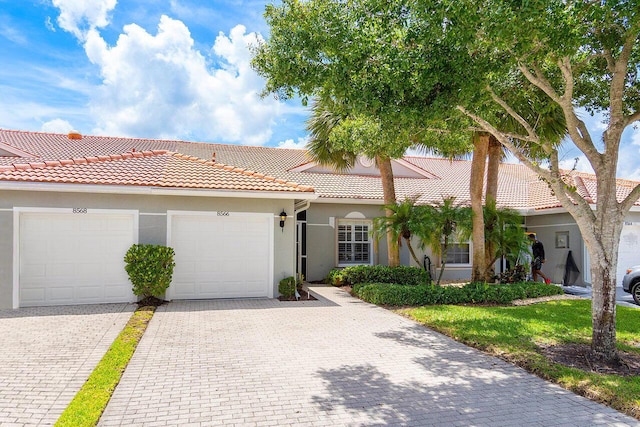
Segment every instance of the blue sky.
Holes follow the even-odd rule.
[[[267,1],[245,0],[0,0],[0,128],[58,132],[74,129],[86,134],[176,139],[271,146],[303,147],[306,135],[304,126],[308,111],[295,101],[285,103],[259,96],[264,83],[249,66],[250,56],[248,46],[269,33],[262,15]],[[640,130],[629,129],[624,133],[618,176],[640,180]],[[561,153],[564,166],[570,167],[581,152],[566,143]],[[596,140],[603,130],[600,118],[584,116]],[[583,157],[577,166],[581,170],[590,170]]]

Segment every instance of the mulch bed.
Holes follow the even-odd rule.
[[[307,291],[305,290],[301,290],[303,291],[299,291],[300,297],[298,300],[296,300],[295,296],[289,297],[279,296],[278,299],[279,301],[300,301],[317,300],[317,298],[316,298]]]
[[[588,344],[577,344],[573,343],[554,346],[549,346],[541,348],[542,354],[552,361],[556,363],[590,372],[601,374],[611,374],[623,376],[636,376],[640,375],[640,354],[620,351],[618,351],[620,358],[620,362],[615,364],[607,364],[592,357],[590,351],[592,350]]]
[[[137,302],[138,306],[141,307],[149,306],[154,307],[158,307],[166,303],[167,301],[151,296],[152,297],[147,297]]]

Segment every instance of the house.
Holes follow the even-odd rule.
[[[320,280],[335,266],[385,263],[387,255],[384,238],[376,245],[371,236],[372,218],[382,215],[382,189],[377,168],[370,159],[360,158],[353,169],[343,174],[313,163],[303,150],[142,139],[0,130],[0,308],[130,301],[135,301],[124,268],[123,255],[132,243],[166,244],[176,249],[175,275],[166,297],[172,299],[276,297],[278,280],[301,272],[307,280]],[[500,171],[498,204],[518,209],[525,217],[527,230],[536,232],[545,245],[548,260],[542,270],[555,281],[560,283],[569,249],[582,273],[580,282],[589,282],[588,258],[577,227],[544,183],[522,165],[502,164]],[[392,162],[398,199],[417,197],[418,203],[434,203],[452,195],[460,202],[469,201],[470,162],[409,156]],[[635,204],[625,223],[620,250],[620,272],[634,262],[640,243],[640,203]],[[468,278],[470,274],[470,242],[456,242],[448,261],[445,278]],[[576,172],[571,176],[582,195],[595,194],[595,177]],[[638,183],[619,180],[620,195],[626,194]],[[435,266],[438,260],[427,251],[418,255]],[[411,262],[405,247],[400,254],[403,265]]]

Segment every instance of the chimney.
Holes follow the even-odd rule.
[[[68,134],[68,138],[71,140],[81,140],[82,138],[82,137],[81,133],[76,130],[70,130]]]

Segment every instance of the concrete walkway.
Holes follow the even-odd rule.
[[[127,322],[135,307],[133,304],[103,304],[95,305],[56,307],[26,308],[15,310],[0,310],[0,426],[20,426],[53,425],[88,377]]]
[[[241,426],[357,426],[361,425],[462,426],[579,426],[602,425],[613,426],[640,425],[636,420],[564,390],[497,359],[483,354],[381,308],[360,301],[337,289],[317,286],[311,290],[321,296],[320,301],[283,303],[276,300],[232,300],[171,302],[157,311],[100,422],[101,426],[127,425],[174,426],[236,425]]]

